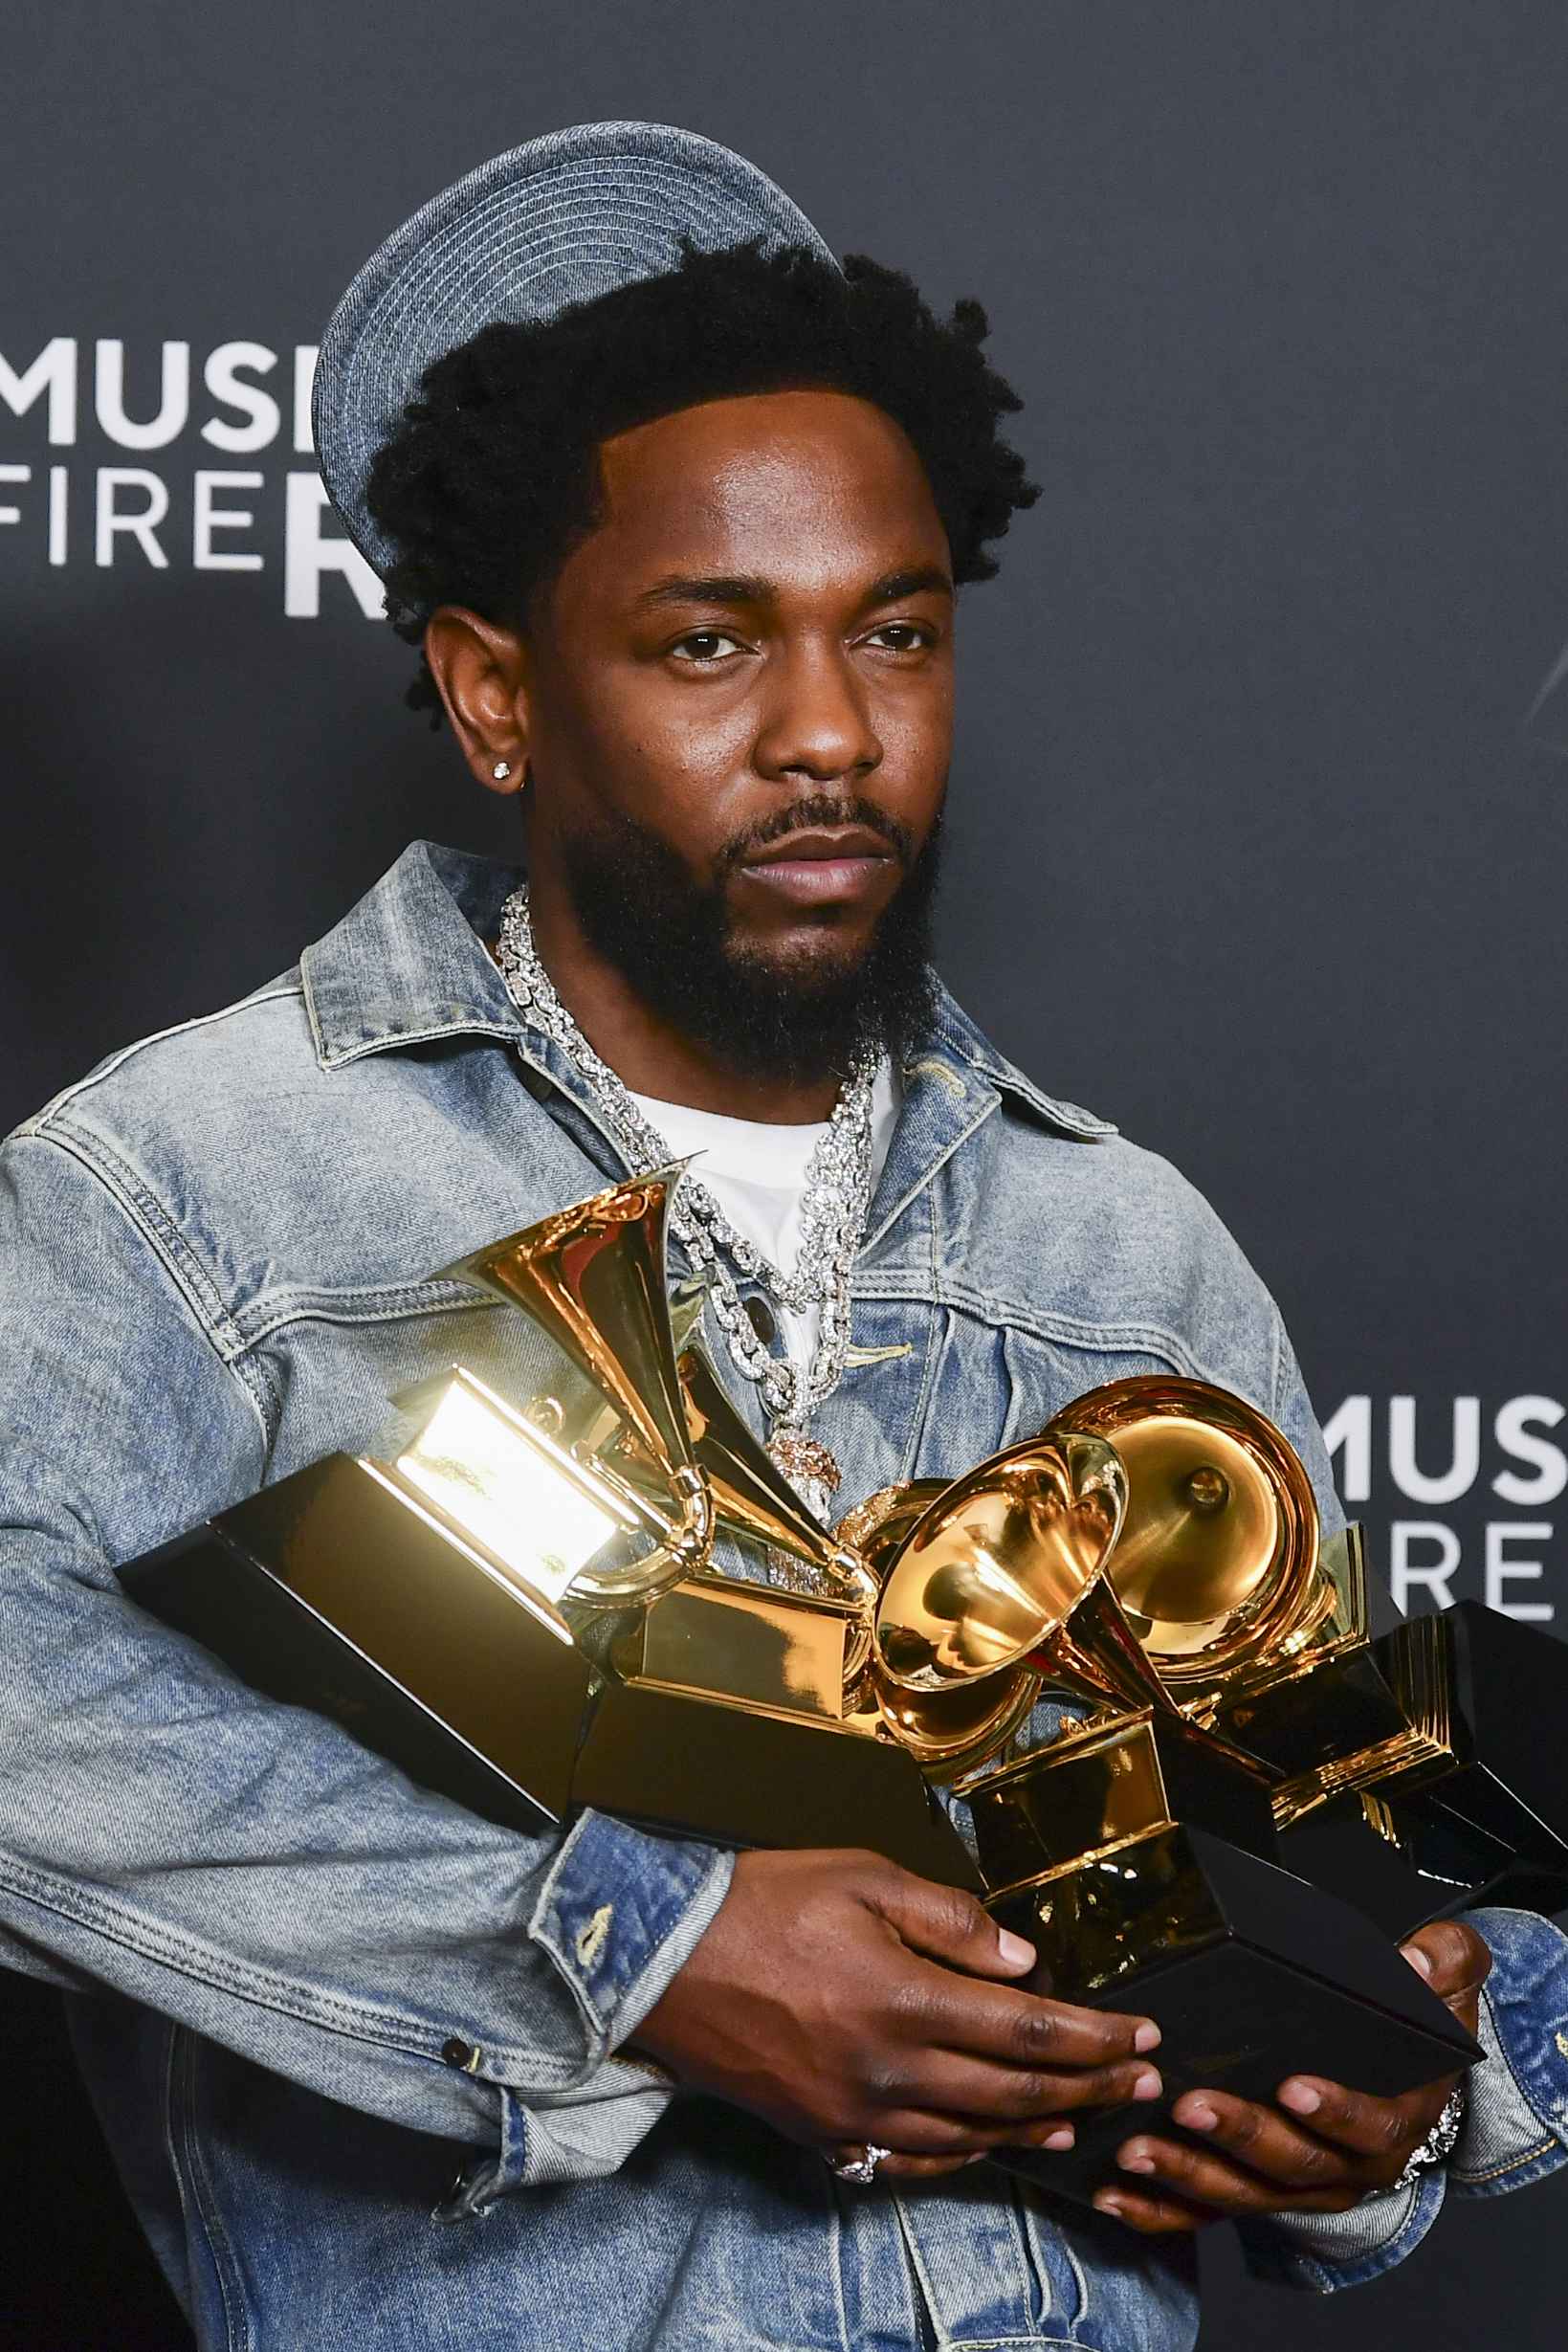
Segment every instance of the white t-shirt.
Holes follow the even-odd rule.
[[[674,1160],[699,1154],[692,1171],[712,1193],[731,1225],[785,1276],[794,1271],[801,1244],[801,1203],[811,1155],[827,1131],[827,1124],[790,1125],[748,1121],[633,1094],[632,1098],[645,1119],[668,1143]],[[873,1189],[887,1156],[899,1106],[891,1062],[883,1060],[873,1080],[871,1184]],[[815,1352],[821,1310],[813,1305],[805,1315],[779,1308],[784,1344],[795,1363],[808,1366]]]

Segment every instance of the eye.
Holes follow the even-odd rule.
[[[726,632],[716,630],[704,630],[688,633],[671,647],[670,652],[674,657],[699,664],[712,664],[745,650],[739,641]]]
[[[889,621],[879,626],[864,642],[879,649],[900,654],[929,650],[937,641],[937,632],[927,624],[909,621]]]

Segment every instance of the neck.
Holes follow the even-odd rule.
[[[707,1112],[768,1124],[812,1124],[828,1120],[842,1088],[837,1076],[794,1080],[740,1072],[706,1046],[651,1013],[621,973],[585,939],[564,890],[541,876],[530,886],[530,918],[537,953],[557,993],[592,1048],[632,1093]]]

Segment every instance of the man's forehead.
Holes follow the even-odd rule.
[[[604,445],[601,527],[592,535],[602,559],[648,570],[638,595],[665,590],[681,579],[747,583],[771,580],[781,567],[860,571],[868,582],[895,571],[946,571],[945,537],[918,456],[895,421],[868,402],[835,391],[806,390],[751,395],[702,404],[641,425]]]

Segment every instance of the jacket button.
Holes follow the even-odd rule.
[[[440,2054],[444,2062],[454,2070],[465,2071],[471,2068],[477,2059],[478,2052],[461,2038],[454,2036],[450,2038],[443,2044]]]
[[[766,1301],[760,1295],[747,1296],[743,1302],[745,1312],[760,1342],[765,1346],[771,1346],[777,1336],[777,1322]]]

